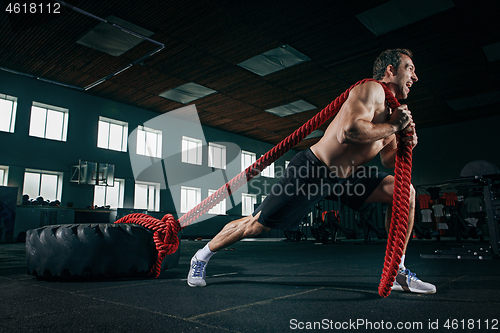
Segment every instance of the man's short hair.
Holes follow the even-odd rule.
[[[388,49],[380,54],[377,58],[374,63],[373,70],[373,78],[380,81],[384,77],[387,66],[392,65],[397,70],[401,61],[402,55],[406,55],[412,59],[413,55],[411,51],[407,49]]]

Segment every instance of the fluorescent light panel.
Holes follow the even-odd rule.
[[[455,6],[452,0],[392,0],[357,15],[356,18],[370,31],[377,36],[395,30],[451,8]]]
[[[158,96],[163,97],[179,103],[186,104],[209,95],[218,92],[198,84],[190,82],[173,89],[163,92]]]
[[[288,45],[283,45],[279,47],[263,53],[238,64],[241,67],[261,76],[265,76],[283,69],[311,60],[311,59]]]
[[[109,54],[113,56],[119,56],[131,49],[143,41],[143,39],[128,33],[107,23],[101,22],[99,24],[77,41],[77,43]],[[154,33],[131,23],[110,15],[106,20],[129,30],[147,37],[151,37]]]
[[[265,111],[276,115],[280,117],[283,117],[303,112],[311,110],[316,108],[316,106],[302,100],[299,100],[294,102],[284,105],[269,109],[265,110]]]

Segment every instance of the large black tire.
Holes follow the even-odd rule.
[[[92,278],[132,276],[147,276],[148,272],[156,261],[157,253],[153,239],[153,232],[141,226],[133,224],[70,224],[68,225],[51,225],[28,231],[26,235],[26,252],[28,273],[42,278],[73,278],[77,277]],[[162,265],[162,270],[175,267],[179,262],[180,245],[178,250],[164,259]]]

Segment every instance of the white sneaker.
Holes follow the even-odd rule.
[[[196,259],[196,253],[191,260],[189,273],[187,279],[187,284],[192,287],[202,287],[206,286],[206,280],[205,282],[206,272],[206,268],[207,262]]]
[[[432,294],[436,293],[436,287],[432,284],[424,282],[417,278],[415,273],[411,272],[408,268],[404,270],[399,270],[395,280],[391,289],[397,291],[402,291],[415,293]]]

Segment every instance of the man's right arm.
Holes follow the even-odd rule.
[[[337,138],[341,144],[364,144],[384,139],[404,128],[411,120],[411,115],[404,104],[392,114],[389,122],[381,123],[372,123],[375,111],[379,107],[385,107],[385,95],[383,89],[378,82],[367,82],[353,89],[350,94],[344,105],[344,111],[340,120],[341,125],[337,134]]]

